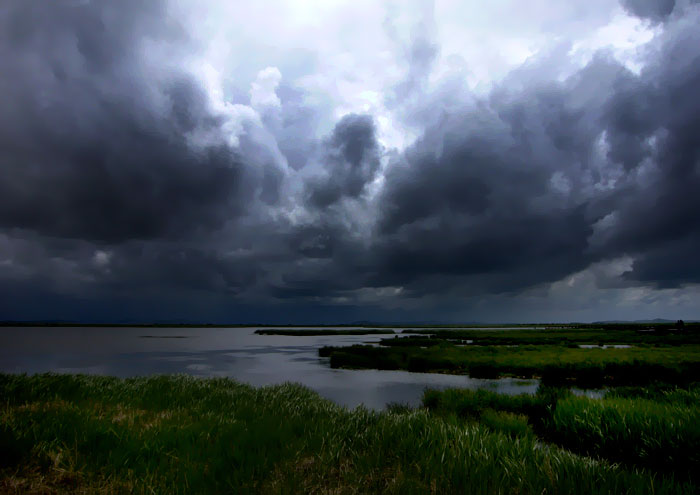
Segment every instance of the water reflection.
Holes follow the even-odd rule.
[[[502,379],[498,380],[476,379],[463,376],[370,370],[333,370],[328,365],[328,360],[317,357],[318,348],[327,345],[349,345],[368,342],[377,342],[386,335],[296,336],[264,336],[253,334],[258,327],[234,328],[105,328],[101,327],[21,328],[0,328],[0,371],[16,373],[35,373],[46,372],[104,374],[123,377],[154,374],[185,373],[200,376],[226,376],[257,386],[282,383],[288,381],[302,383],[334,402],[350,407],[361,405],[379,410],[392,401],[417,406],[425,388],[486,388],[509,394],[536,392],[537,380]]]

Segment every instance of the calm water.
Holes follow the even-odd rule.
[[[35,373],[46,372],[104,374],[125,377],[138,375],[184,373],[201,376],[226,376],[257,386],[282,383],[288,381],[302,383],[327,398],[345,406],[354,407],[363,404],[370,408],[380,409],[392,401],[418,405],[424,388],[460,387],[465,388],[486,388],[510,394],[534,392],[538,385],[536,380],[501,379],[497,380],[475,379],[463,376],[371,370],[331,370],[327,359],[318,357],[317,348],[326,345],[348,345],[366,342],[376,342],[387,335],[336,336],[262,336],[253,334],[258,327],[232,328],[131,328],[75,327],[46,328],[0,327],[0,372]]]

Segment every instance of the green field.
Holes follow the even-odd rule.
[[[0,375],[0,395],[4,404],[0,416],[0,493],[387,493],[560,494],[656,493],[695,493],[697,487],[689,480],[581,456],[563,448],[545,443],[529,432],[523,415],[495,410],[481,415],[482,422],[469,422],[443,408],[441,413],[396,406],[382,413],[359,408],[351,411],[335,405],[306,388],[292,384],[255,388],[227,379],[199,379],[181,376],[122,379],[93,376],[57,375]]]

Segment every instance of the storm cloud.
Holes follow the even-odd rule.
[[[664,19],[671,14],[675,6],[676,2],[675,0],[623,0],[622,3],[624,7],[637,16],[650,19],[654,21],[659,21]]]
[[[441,6],[424,1],[409,19],[398,5],[357,14],[377,21],[372,42],[339,32],[341,48],[356,42],[360,64],[352,66],[349,52],[307,40],[303,50],[292,28],[264,46],[281,46],[279,55],[250,40],[275,33],[239,33],[235,22],[212,42],[192,6],[178,2],[65,2],[10,2],[0,10],[0,289],[10,302],[0,307],[6,319],[30,319],[31,299],[74,309],[67,318],[101,315],[110,321],[125,307],[124,319],[167,319],[168,308],[177,305],[179,318],[230,320],[332,319],[334,307],[339,317],[514,320],[534,317],[524,306],[573,305],[572,315],[593,318],[630,317],[645,303],[619,309],[627,291],[643,288],[648,297],[667,298],[659,310],[678,310],[677,291],[693,294],[700,281],[700,196],[700,7],[695,1],[625,1],[608,15],[610,28],[591,13],[592,36],[577,24],[577,38],[543,46],[503,69],[504,76],[488,82],[469,83],[474,71],[439,35],[448,29]],[[621,19],[647,38],[630,47],[601,46],[598,40]],[[541,318],[567,318],[566,313],[543,310]],[[367,75],[386,69],[379,83]],[[681,310],[693,309],[693,295]]]
[[[370,116],[349,114],[343,117],[335,126],[331,136],[323,146],[322,164],[323,176],[310,185],[310,200],[316,207],[326,207],[338,201],[344,196],[357,197],[363,192],[368,182],[372,180],[379,166],[380,148],[375,135],[375,126]]]
[[[190,235],[197,229],[213,229],[241,211],[242,205],[253,200],[254,186],[239,151],[231,147],[222,131],[226,118],[212,111],[203,88],[187,73],[176,67],[157,67],[147,61],[147,51],[177,49],[186,43],[182,29],[168,19],[165,4],[154,2],[144,9],[140,2],[108,3],[55,2],[45,6],[32,2],[14,2],[3,12],[0,45],[2,53],[0,88],[4,100],[0,128],[3,149],[0,188],[0,225],[6,228],[26,229],[47,235],[108,242]],[[155,44],[166,43],[172,48],[150,48]],[[207,139],[197,143],[199,135],[206,135]]]

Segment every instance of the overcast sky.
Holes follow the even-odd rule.
[[[510,322],[664,318],[700,319],[700,4],[693,0],[449,1],[173,1],[7,0],[0,4],[0,319],[111,321],[291,322],[410,321]]]

